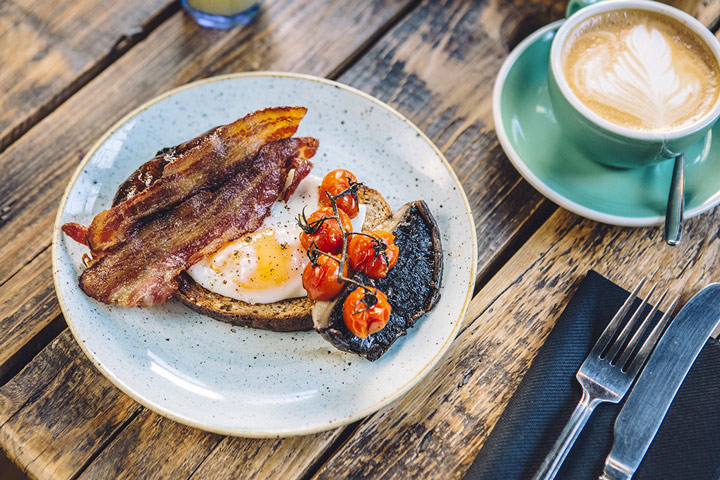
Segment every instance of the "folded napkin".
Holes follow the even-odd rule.
[[[627,292],[592,270],[582,282],[533,362],[495,427],[466,475],[466,480],[511,480],[532,478],[562,430],[580,398],[581,390],[575,378],[576,372],[609,321],[627,298]],[[686,377],[661,426],[633,479],[638,480],[718,480],[720,476],[720,343],[714,339],[709,339]],[[601,404],[596,409],[565,461],[556,478],[572,480],[597,479],[602,472],[604,461],[612,446],[614,421],[623,405]]]

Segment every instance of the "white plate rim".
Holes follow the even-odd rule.
[[[505,60],[497,76],[493,92],[493,114],[496,134],[503,149],[511,163],[527,182],[547,198],[564,208],[578,215],[601,223],[626,227],[644,227],[664,224],[665,216],[629,217],[605,213],[582,205],[564,196],[542,181],[526,164],[514,148],[505,129],[502,119],[501,97],[506,77],[520,55],[533,43],[540,37],[552,30],[558,29],[565,19],[551,23],[529,35],[516,46]],[[704,203],[685,212],[685,218],[689,219],[702,214],[720,204],[720,194],[716,194]]]
[[[455,338],[462,323],[469,304],[473,297],[477,265],[477,235],[471,207],[463,187],[454,170],[443,154],[427,135],[405,116],[384,102],[356,88],[333,80],[306,74],[276,71],[253,71],[232,73],[205,78],[176,87],[145,102],[125,115],[106,130],[87,152],[77,167],[66,187],[57,210],[53,231],[52,252],[52,269],[55,291],[62,313],[75,340],[85,355],[108,380],[130,398],[154,412],[179,423],[213,433],[251,438],[272,438],[308,435],[340,427],[352,423],[368,416],[401,397],[427,375],[445,354]],[[279,77],[311,81],[339,88],[368,100],[399,119],[409,127],[430,146],[450,174],[462,198],[472,235],[472,262],[469,274],[470,280],[464,301],[457,320],[447,339],[428,363],[411,379],[395,391],[372,405],[360,411],[329,423],[310,428],[287,430],[272,428],[261,430],[247,430],[239,428],[222,428],[179,415],[161,405],[151,401],[136,393],[119,378],[111,373],[92,353],[77,334],[62,295],[58,276],[59,248],[63,213],[70,193],[82,171],[94,154],[113,133],[134,117],[151,106],[177,93],[203,84],[246,77]]]

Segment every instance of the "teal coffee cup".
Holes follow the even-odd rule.
[[[565,47],[569,40],[574,42],[578,26],[584,27],[606,12],[625,15],[625,11],[648,11],[656,18],[667,17],[670,26],[675,20],[697,36],[714,58],[715,66],[720,65],[720,43],[708,29],[693,17],[678,9],[649,0],[623,0],[587,1],[571,0],[568,6],[568,17],[557,33],[551,47],[549,75],[549,92],[555,116],[565,135],[590,158],[605,165],[623,168],[635,168],[653,165],[675,157],[703,139],[720,116],[720,94],[713,99],[707,97],[702,109],[690,109],[690,99],[699,98],[682,78],[672,78],[675,63],[692,61],[692,57],[679,55],[667,57],[665,50],[652,43],[659,41],[656,32],[641,28],[635,36],[628,41],[640,53],[620,54],[610,48],[605,51],[592,45],[585,50],[575,49],[573,56],[582,67],[580,79],[589,79],[584,83],[576,80],[573,91],[564,70],[564,61],[571,58]],[[685,121],[658,127],[630,126],[607,115],[608,111],[616,112],[625,109],[633,114],[633,118],[647,118],[648,123],[685,114],[690,115]],[[578,97],[586,94],[594,103],[592,109]],[[720,68],[713,78],[716,88],[720,88]],[[645,67],[638,67],[631,62],[640,58],[645,62]],[[594,86],[586,90],[578,90],[581,84]],[[602,101],[612,105],[612,110],[605,110]],[[634,18],[643,19],[642,15],[629,15],[630,21]],[[671,112],[665,116],[657,112]],[[711,92],[705,87],[700,92]]]

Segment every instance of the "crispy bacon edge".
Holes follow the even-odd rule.
[[[258,228],[270,212],[270,207],[280,196],[289,174],[293,170],[293,176],[284,192],[286,196],[292,194],[299,183],[310,171],[312,164],[309,160],[317,150],[318,141],[310,137],[286,139],[263,147],[273,164],[264,161],[262,149],[254,166],[232,178],[214,193],[203,191],[145,225],[140,230],[156,228],[160,234],[168,236],[175,234],[183,241],[176,244],[169,243],[164,238],[162,248],[169,247],[159,253],[143,247],[144,238],[157,238],[150,230],[140,233],[126,245],[121,245],[94,261],[80,276],[80,287],[87,295],[109,304],[113,303],[128,307],[139,306],[148,307],[165,303],[178,290],[177,276],[195,262],[233,240]],[[183,231],[188,226],[179,220],[183,218],[202,219],[201,213],[213,210],[217,206],[223,214],[209,219],[204,229]],[[254,204],[242,203],[241,208],[233,209],[232,202],[241,197],[240,191],[260,201]],[[262,177],[272,185],[256,184],[257,177]],[[243,218],[249,227],[236,224]],[[177,219],[169,218],[177,212]],[[247,188],[260,189],[247,191]]]
[[[88,246],[87,236],[88,232],[88,227],[74,222],[69,222],[62,225],[61,228],[62,232],[64,233],[73,240],[83,245]]]
[[[162,176],[131,197],[96,216],[88,229],[86,239],[94,256],[126,241],[138,227],[153,215],[179,204],[202,189],[215,188],[230,176],[235,174],[248,157],[257,153],[261,146],[270,142],[291,137],[296,131],[307,110],[303,107],[274,107],[254,112],[230,124],[219,127],[177,147],[170,149],[172,154],[180,154],[162,165]],[[214,172],[212,165],[220,163],[225,166]]]

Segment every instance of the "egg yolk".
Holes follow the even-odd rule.
[[[273,229],[260,232],[256,232],[252,235],[239,239],[234,242],[237,246],[233,254],[236,258],[233,263],[243,266],[241,275],[234,276],[233,281],[241,288],[253,290],[261,290],[276,286],[285,282],[290,278],[292,266],[292,255],[293,249],[287,243],[277,241]],[[211,262],[211,268],[220,274],[226,265],[219,265],[215,262]]]

